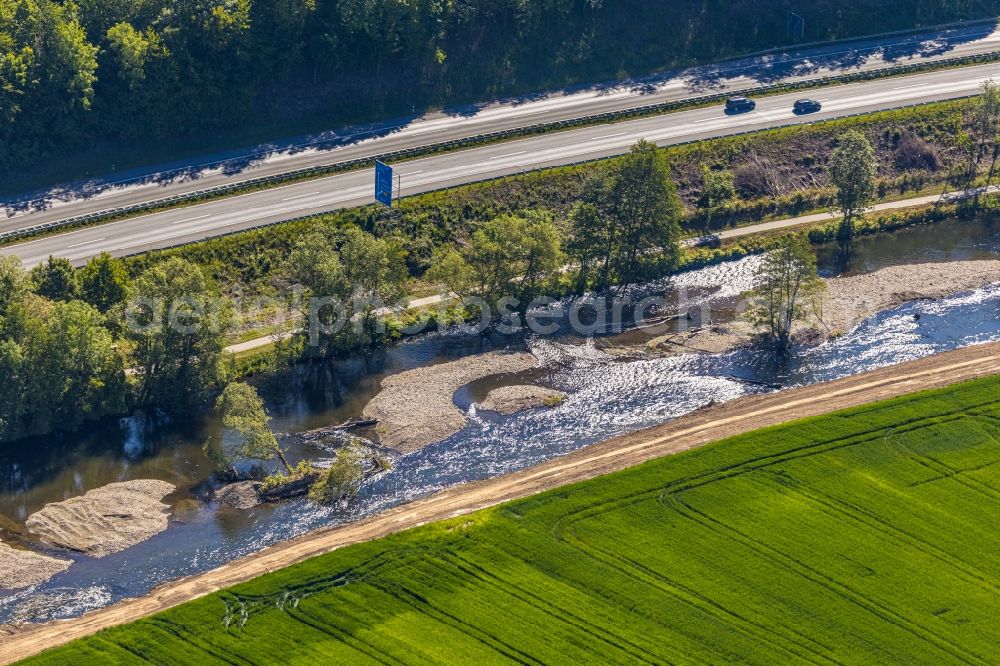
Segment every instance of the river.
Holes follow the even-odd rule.
[[[682,355],[663,358],[616,358],[603,349],[636,336],[635,332],[598,340],[559,336],[468,337],[454,332],[426,335],[368,357],[300,366],[259,384],[278,432],[293,433],[335,423],[359,414],[387,374],[498,348],[528,348],[547,363],[529,378],[570,393],[559,407],[505,417],[476,411],[474,405],[498,380],[476,382],[458,392],[455,402],[469,414],[470,424],[456,435],[410,455],[397,458],[392,470],[365,485],[348,507],[325,508],[300,500],[239,512],[207,501],[211,468],[200,445],[218,424],[212,417],[181,424],[140,416],[103,423],[77,435],[35,439],[3,446],[0,457],[0,527],[6,540],[31,541],[23,532],[23,519],[49,502],[62,500],[115,481],[154,477],[178,485],[170,528],[144,543],[100,560],[73,554],[74,566],[43,585],[0,597],[0,621],[39,621],[72,616],[126,597],[142,595],[161,582],[208,569],[310,529],[362,517],[458,483],[517,470],[606,438],[668,421],[710,402],[840,377],[975,343],[1000,340],[1000,285],[936,301],[918,301],[876,315],[842,337],[817,346],[798,349],[787,363],[777,366],[771,357],[743,350],[719,355]],[[985,220],[946,223],[857,240],[853,255],[845,261],[832,246],[818,249],[821,272],[826,275],[857,274],[900,263],[997,258],[1000,254],[1000,224]],[[750,258],[689,273],[676,280],[726,310],[726,303],[749,282],[757,259]],[[286,436],[291,460],[329,457],[331,449],[303,445]],[[723,294],[708,286],[722,283],[729,287]]]

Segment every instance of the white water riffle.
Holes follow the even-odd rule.
[[[67,572],[29,592],[0,599],[0,621],[29,617],[40,620],[77,615],[87,608],[147,593],[152,587],[167,580],[214,568],[232,559],[319,526],[355,519],[452,485],[521,469],[614,435],[665,422],[713,400],[720,403],[749,393],[769,391],[760,384],[797,385],[829,380],[976,343],[1000,340],[1000,285],[935,301],[917,301],[874,316],[838,339],[797,352],[786,366],[777,366],[765,355],[747,350],[715,355],[690,354],[654,359],[628,360],[609,356],[590,343],[573,344],[542,338],[528,340],[534,353],[553,362],[544,382],[569,393],[569,398],[556,408],[506,416],[478,412],[465,429],[448,439],[397,460],[393,470],[363,488],[356,502],[345,510],[319,508],[303,500],[261,509],[243,520],[207,510],[136,547],[100,560],[81,558]]]

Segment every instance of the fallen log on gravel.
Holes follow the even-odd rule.
[[[352,418],[339,425],[326,426],[303,432],[298,435],[299,440],[305,443],[309,443],[324,439],[335,434],[356,429],[376,426],[380,421],[376,418]]]

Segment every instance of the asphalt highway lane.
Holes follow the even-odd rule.
[[[785,126],[976,94],[985,79],[1000,78],[1000,63],[953,70],[945,70],[893,79],[834,86],[809,93],[824,104],[821,112],[803,116],[794,115],[791,107],[800,94],[777,95],[760,99],[754,112],[728,116],[720,106],[558,132],[407,161],[396,165],[404,196],[490,178],[622,154],[640,138],[666,145],[719,137],[735,133]],[[64,256],[78,265],[104,250],[117,257],[177,245],[302,216],[373,202],[374,178],[372,170],[367,169],[254,192],[71,231],[1,248],[0,253],[19,255],[27,267],[36,265],[51,255]]]
[[[7,221],[0,214],[0,232],[168,197],[265,176],[479,135],[491,132],[563,120],[779,82],[791,82],[834,74],[887,68],[900,65],[1000,51],[1000,32],[995,21],[964,27],[841,42],[743,58],[666,73],[640,79],[588,86],[466,107],[359,128],[352,128],[138,169],[14,196],[0,197],[0,209],[6,209]]]

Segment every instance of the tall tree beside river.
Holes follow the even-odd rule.
[[[247,459],[262,461],[276,460],[281,463],[286,473],[290,472],[290,467],[275,436],[268,426],[270,418],[263,402],[254,388],[246,383],[236,382],[227,385],[216,401],[215,410],[222,420],[222,425],[230,433],[220,433],[205,444],[205,452],[222,468],[232,468],[238,461]]]
[[[599,174],[586,189],[583,203],[575,208],[571,215],[572,236],[568,245],[571,256],[580,267],[582,281],[604,289],[612,285],[624,286],[644,279],[668,274],[678,266],[681,205],[663,152],[652,143],[640,141],[606,173]]]
[[[849,242],[854,234],[854,221],[872,202],[876,194],[876,181],[878,166],[875,150],[866,136],[858,130],[848,130],[839,139],[838,144],[831,154],[828,166],[830,177],[836,189],[836,199],[843,216],[841,227],[838,236],[843,243]]]
[[[800,234],[785,237],[778,246],[767,254],[757,273],[759,286],[750,294],[747,316],[751,323],[763,327],[765,336],[779,353],[784,354],[790,348],[792,327],[807,315],[816,298],[824,288],[824,283],[817,275],[816,256],[806,237]]]
[[[232,314],[230,301],[220,296],[198,267],[175,256],[148,269],[138,277],[135,283],[135,296],[124,316],[123,329],[135,365],[138,385],[137,398],[139,404],[156,406],[169,410],[180,410],[196,405],[204,399],[207,389],[219,380],[219,365]]]

